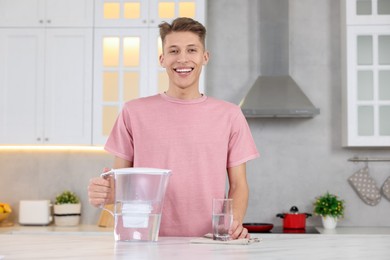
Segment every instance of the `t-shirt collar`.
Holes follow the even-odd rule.
[[[204,102],[207,98],[207,96],[203,94],[201,94],[201,97],[193,99],[186,100],[172,97],[169,96],[164,92],[160,94],[161,97],[166,100],[173,103],[188,104],[194,104]]]

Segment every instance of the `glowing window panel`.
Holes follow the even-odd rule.
[[[127,19],[139,19],[140,17],[140,3],[124,3],[124,18]]]
[[[160,4],[159,2],[158,10],[159,18],[174,18],[175,14],[175,3],[171,2],[161,2]]]
[[[106,102],[116,102],[118,101],[119,93],[118,94],[119,87],[118,89],[119,83],[119,77],[117,72],[104,72],[103,75],[103,101]]]
[[[103,40],[103,65],[106,67],[118,67],[119,65],[119,55],[120,41],[118,37],[105,37]]]
[[[169,84],[169,79],[166,72],[165,71],[163,72],[159,72],[158,75],[158,93],[162,93],[168,90]]]
[[[123,101],[126,101],[134,99],[139,97],[139,73],[137,72],[125,72],[124,74],[124,78],[123,83],[124,81],[123,90]]]
[[[119,19],[120,17],[120,4],[118,3],[104,3],[103,9],[103,13],[104,19]]]
[[[195,3],[193,2],[180,2],[179,5],[179,16],[181,17],[185,17],[194,18],[195,16]]]
[[[115,106],[103,106],[103,112],[102,129],[102,133],[104,136],[108,136],[110,133],[113,126],[115,122],[119,111],[117,107]]]
[[[138,37],[125,37],[123,40],[123,54],[124,66],[127,67],[137,67],[139,66],[140,46],[140,38]]]

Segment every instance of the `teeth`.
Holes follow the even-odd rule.
[[[192,69],[191,68],[188,68],[184,69],[176,69],[176,72],[183,73],[187,73],[192,71]]]

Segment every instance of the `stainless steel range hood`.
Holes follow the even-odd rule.
[[[294,31],[290,32],[289,7],[289,1],[282,0],[278,1],[270,0],[263,0],[258,2],[257,10],[258,18],[254,31],[257,32],[258,38],[254,40],[254,50],[255,64],[254,68],[258,68],[257,75],[260,75],[250,89],[240,104],[242,110],[245,116],[254,118],[256,117],[309,118],[319,114],[319,109],[315,107],[290,75],[290,56],[294,57],[294,55],[290,55],[290,48],[295,42],[289,38]]]
[[[270,117],[282,117],[286,118],[293,117],[299,117],[303,118],[318,115],[320,110],[314,106],[296,83],[289,75],[285,76],[259,76],[247,94],[241,102],[240,105],[244,115],[249,118]]]

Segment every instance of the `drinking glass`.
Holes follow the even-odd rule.
[[[212,218],[212,224],[213,238],[214,240],[227,241],[231,239],[229,233],[233,220],[233,199],[213,199]]]

